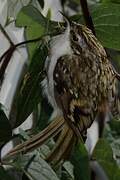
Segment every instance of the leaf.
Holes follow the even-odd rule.
[[[0,167],[0,180],[15,180],[13,176],[11,178],[10,174],[9,176],[6,170],[1,166]]]
[[[7,13],[8,23],[12,22],[11,21],[11,16],[13,20],[13,17],[15,20],[18,13],[22,7],[28,5],[30,2],[30,0],[21,0],[23,1],[19,0],[10,0],[6,3],[8,3],[8,9]]]
[[[42,81],[44,77],[43,76],[44,62],[47,56],[47,48],[44,42],[42,40],[39,48],[35,49],[37,50],[35,51],[28,69],[28,71],[26,74],[22,83],[21,89],[18,95],[17,100],[17,109],[16,122],[15,127],[19,126],[20,124],[24,122],[27,117],[32,113],[34,109],[41,100],[42,97],[41,82]]]
[[[98,38],[101,42],[104,47],[111,48],[116,50],[120,50],[120,6],[119,4],[115,4],[111,3],[110,4],[106,4],[98,6],[97,6],[91,14],[92,14],[93,19],[96,32],[96,34]]]
[[[94,160],[94,157],[99,157],[100,159],[104,158],[103,159],[109,160],[107,161],[111,160],[109,161],[113,160],[113,153],[111,148],[107,142],[108,141],[103,140],[105,139],[100,139],[97,143],[93,152],[93,156],[92,154]]]
[[[92,158],[96,160],[101,166],[105,172],[109,180],[119,180],[120,176],[120,170],[116,163],[116,162],[113,157],[113,153],[111,148],[107,141],[103,140],[105,139],[100,139],[97,143],[93,152]]]
[[[35,130],[39,131],[44,129],[48,124],[48,122],[52,113],[53,109],[52,108],[48,102],[44,97],[41,102],[40,106],[37,107],[34,113],[36,116],[36,120],[37,122],[36,123]]]
[[[3,107],[0,103],[0,145],[2,145],[3,144],[11,138],[12,134],[11,126],[8,119],[5,114],[3,110]]]
[[[84,19],[82,15],[83,14],[78,13],[80,14],[78,14],[71,16],[70,15],[70,20],[74,21],[81,24],[84,24]]]
[[[78,180],[90,180],[90,172],[89,163],[89,159],[88,154],[85,148],[84,144],[80,143],[75,147],[75,148],[72,154],[71,161],[71,162],[74,166],[74,171],[75,179]]]
[[[111,130],[112,132],[113,130],[115,134],[119,136],[120,134],[120,120],[111,120],[109,123]]]
[[[120,155],[120,121],[116,120],[112,120],[108,122],[105,127],[104,132],[104,138],[106,138],[112,148],[114,156],[118,165],[120,166],[120,157],[119,159]]]
[[[4,27],[6,23],[7,19],[8,7],[8,1],[6,0],[2,1],[0,1],[0,24]]]
[[[45,27],[47,22],[47,20],[40,12],[40,11],[31,5],[29,5],[24,7],[23,7],[17,17],[16,21],[16,25],[21,27],[22,26],[29,26],[29,27],[33,25],[32,23],[34,23],[34,22],[41,25],[43,27]]]
[[[51,13],[52,15],[51,10],[52,9],[48,9],[48,11],[46,17],[49,19],[51,19]]]
[[[120,0],[111,0],[112,3],[120,4]]]
[[[103,0],[100,2],[105,3],[113,3],[120,4],[120,0]]]
[[[91,11],[91,15],[93,19],[94,24],[97,38],[99,39],[104,47],[111,48],[111,49],[120,50],[120,6],[119,4],[107,3],[104,4],[100,3],[100,5],[94,6]],[[81,24],[84,24],[84,19],[82,15],[81,14],[77,14],[75,15],[70,17],[70,19],[77,22]]]
[[[66,180],[66,179],[70,180],[74,180],[74,172],[73,174],[74,166],[68,161],[66,161],[63,165],[63,166],[66,171],[64,172],[65,171],[62,172],[63,174],[62,180],[65,179]],[[68,177],[68,178],[67,179],[67,177]]]
[[[38,179],[45,180],[59,180],[56,174],[52,169],[47,162],[40,157],[40,153],[39,152],[35,150],[34,152],[33,150],[33,152],[26,155],[24,155],[20,157],[20,156],[14,161],[13,166],[20,170],[20,169],[27,175],[30,180],[40,180]]]
[[[46,163],[39,155],[35,157],[32,162],[29,166],[26,171],[27,171],[27,173],[31,176],[33,180],[39,180],[37,179],[47,180],[45,179],[52,180],[50,179],[54,180],[58,180],[58,178],[56,174],[55,173],[47,163]]]
[[[16,24],[19,27],[25,27],[26,38],[29,40],[32,39],[39,37],[40,37],[45,34],[46,34],[50,31],[50,27],[51,28],[53,32],[53,27],[51,21],[50,21],[46,18],[34,7],[30,5],[27,6],[22,8],[22,9],[18,15],[17,17]],[[30,59],[31,58],[33,54],[35,49],[38,45],[38,43],[30,43],[32,44],[28,44],[29,51],[30,55]]]
[[[45,20],[45,19],[36,8],[30,5],[29,6],[23,7],[19,14],[18,15],[16,21],[16,25],[19,27],[23,26],[27,28],[25,28],[26,37],[27,39],[31,39],[39,37],[43,35],[45,30],[45,22],[44,24]],[[32,53],[33,55],[35,49],[38,45],[38,43],[30,43],[32,44],[28,44],[29,51],[30,57],[32,57]]]
[[[44,28],[40,25],[34,22],[33,25],[34,26],[27,27],[26,30],[26,39],[30,40],[31,39],[38,38],[36,37],[41,37],[44,33]],[[31,61],[31,59],[33,55],[35,50],[39,44],[39,40],[38,42],[32,43],[27,44],[29,52],[29,58]]]

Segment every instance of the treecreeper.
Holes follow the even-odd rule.
[[[32,150],[41,145],[49,138],[56,136],[58,133],[58,137],[54,147],[50,154],[48,154],[47,161],[56,164],[65,159],[70,155],[71,151],[76,143],[80,140],[85,141],[86,137],[87,130],[91,125],[97,116],[98,116],[102,113],[105,116],[110,113],[114,116],[119,114],[118,85],[118,83],[114,69],[109,60],[105,50],[101,44],[93,34],[92,31],[85,26],[74,22],[67,22],[67,26],[61,34],[55,36],[51,38],[49,54],[46,60],[45,65],[45,72],[46,76],[44,80],[42,81],[43,93],[50,103],[54,110],[54,119],[43,131],[36,135],[31,138],[22,144],[18,145],[12,150],[8,154],[7,156],[12,156],[21,152],[25,153]]]

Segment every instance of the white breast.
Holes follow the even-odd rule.
[[[42,85],[44,88],[44,94],[47,96],[48,100],[54,109],[58,109],[55,99],[54,92],[54,84],[53,75],[56,64],[58,59],[62,56],[69,54],[73,53],[72,52],[70,44],[70,39],[69,37],[70,33],[70,29],[69,24],[68,26],[64,33],[56,36],[52,38],[50,45],[50,54],[48,58],[46,59],[46,63],[45,63],[48,68],[47,73],[47,77],[43,80]],[[48,66],[49,64],[49,68]]]

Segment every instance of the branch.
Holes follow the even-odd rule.
[[[0,29],[9,42],[11,45],[12,46],[14,46],[14,44],[5,30],[0,23]]]
[[[90,15],[88,6],[87,1],[88,0],[80,0],[80,2],[83,14],[85,21],[87,27],[92,30],[93,34],[96,35],[94,26],[91,15]]]
[[[0,68],[0,84],[1,84],[4,78],[4,74],[8,64],[10,61],[13,54],[17,47],[21,46],[28,43],[31,43],[39,41],[43,38],[43,36],[46,36],[44,35],[37,38],[25,41],[19,43],[14,45],[14,44],[10,46],[11,47],[7,50],[5,52],[0,58],[0,64],[3,60],[3,62]]]
[[[15,46],[11,46],[9,50],[7,52],[5,56],[4,61],[1,66],[0,69],[0,85],[2,83],[4,76],[5,71],[8,64],[9,63],[15,49]]]

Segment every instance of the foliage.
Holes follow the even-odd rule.
[[[49,43],[48,39],[52,36],[56,33],[56,29],[61,25],[57,22],[50,21],[50,10],[48,13],[48,17],[45,18],[40,12],[39,10],[31,5],[29,5],[22,8],[17,17],[16,22],[16,26],[21,27],[25,27],[25,34],[27,40],[35,38],[40,38],[38,42],[30,43],[28,45],[29,59],[29,63],[27,71],[23,79],[22,79],[20,87],[16,95],[16,109],[15,124],[12,124],[12,127],[16,127],[23,123],[32,112],[34,111],[36,115],[36,127],[33,129],[42,130],[46,126],[51,114],[52,110],[43,98],[41,88],[41,82],[44,77],[44,63],[49,51]],[[18,156],[15,160],[9,162],[10,165],[16,169],[16,171],[22,171],[30,180],[34,180],[43,179],[41,180],[52,179],[54,180],[63,179],[91,180],[91,168],[90,164],[91,160],[85,147],[81,142],[75,148],[72,153],[70,160],[67,165],[64,162],[63,166],[56,169],[52,169],[48,163],[43,160],[43,153],[41,156],[41,150],[36,150],[30,154],[22,156],[23,155]],[[91,7],[91,14],[93,18],[94,23],[97,37],[106,48],[110,48],[116,50],[120,50],[120,5],[119,0],[103,0],[98,3],[97,4],[95,0],[96,6]],[[98,141],[91,156],[92,161],[97,161],[103,169],[106,175],[109,180],[118,180],[120,177],[119,160],[120,154],[119,150],[120,146],[119,140],[120,132],[120,122],[116,120],[113,120],[106,126],[103,138]],[[12,138],[12,133],[11,126],[7,118],[1,105],[0,106],[0,119],[1,123],[0,130],[0,143],[1,147],[4,143]],[[10,174],[6,174],[7,170],[0,166],[0,178],[7,180],[8,178],[11,179]],[[70,17],[70,18],[79,23],[83,23],[83,17],[80,13]],[[43,146],[44,152],[47,148],[50,150],[54,143],[47,142],[47,144]],[[39,1],[40,5],[44,8],[44,1]],[[46,38],[45,34],[49,34],[49,38]],[[45,110],[47,105],[47,111]],[[115,157],[117,160],[117,164],[116,162]],[[108,142],[105,140],[106,138]]]
[[[111,148],[109,144],[103,139],[100,139],[97,143],[95,148],[93,152],[92,158],[96,160],[101,166],[105,172],[108,178],[111,180],[111,179],[118,180],[120,176],[120,169],[117,165],[117,164],[114,159],[113,157],[113,153]]]
[[[0,130],[0,147],[2,145],[12,137],[12,133],[11,126],[9,122],[7,117],[6,116],[4,112],[4,109],[2,105],[0,103],[0,125],[1,123]]]
[[[80,179],[85,180],[90,180],[90,172],[89,161],[88,152],[86,150],[85,146],[81,143],[79,143],[74,149],[71,159],[72,164],[74,165],[74,169],[75,179],[80,180]],[[86,171],[86,176],[85,174]]]
[[[38,48],[37,47],[34,53],[30,64],[27,72],[24,78],[23,83],[20,90],[18,95],[17,96],[17,107],[16,118],[16,122],[15,126],[19,126],[22,122],[24,122],[27,117],[28,117],[35,107],[41,100],[42,93],[41,90],[41,85],[40,83],[43,79],[43,72],[44,62],[46,58],[47,54],[47,48],[44,42],[41,41],[41,42]]]

